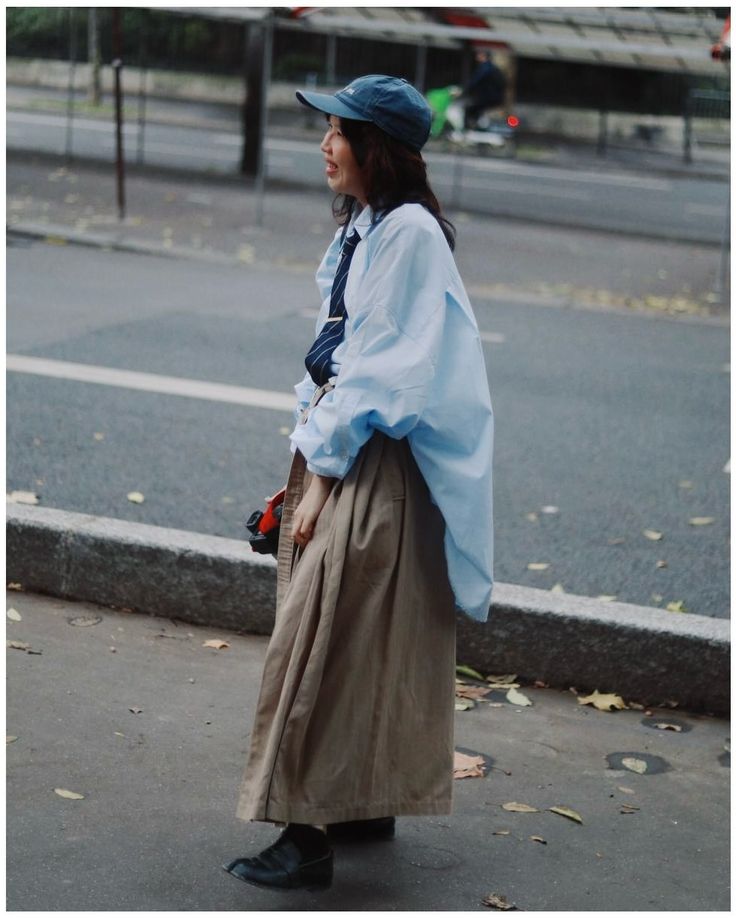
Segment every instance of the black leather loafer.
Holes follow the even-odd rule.
[[[329,888],[332,882],[333,870],[333,854],[326,843],[313,851],[305,851],[291,838],[287,829],[275,843],[256,856],[237,859],[230,863],[222,866],[228,873],[242,881],[261,887],[286,890],[304,888],[313,890]]]
[[[393,839],[395,835],[395,816],[336,823],[327,825],[326,830],[328,839],[333,842],[361,842]]]

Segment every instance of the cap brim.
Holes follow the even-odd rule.
[[[296,96],[299,102],[310,107],[326,114],[344,118],[362,121],[370,121],[370,119],[358,113],[348,105],[336,97],[332,95],[310,92],[296,91]]]

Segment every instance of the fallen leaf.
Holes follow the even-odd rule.
[[[472,668],[466,665],[458,664],[456,667],[456,672],[469,677],[482,681],[483,679],[480,673]]]
[[[496,830],[498,831],[493,831],[492,835],[496,835],[503,836],[510,835],[511,831],[509,830]]]
[[[628,704],[630,709],[632,709],[642,711],[644,710],[645,706],[639,703],[630,701]]]
[[[694,526],[702,526],[712,524],[716,519],[712,517],[694,517],[689,519],[689,523]]]
[[[659,723],[654,723],[654,727],[661,730],[669,730],[677,732],[681,732],[683,728],[679,725],[663,722],[657,722]]]
[[[622,760],[622,765],[629,770],[639,774],[644,774],[647,770],[647,762],[633,757],[624,757]]]
[[[511,684],[515,682],[518,674],[504,674],[502,675],[489,675],[485,678],[487,682],[497,684]]]
[[[142,504],[145,499],[143,494],[136,491],[134,491],[127,494],[127,499],[133,503]]]
[[[538,809],[532,806],[523,803],[515,802],[509,802],[502,805],[502,807],[505,811],[524,813],[539,813]]]
[[[36,505],[39,503],[39,498],[35,493],[27,491],[12,491],[6,494],[6,498],[8,502],[13,503]]]
[[[724,749],[725,751],[730,753],[730,738],[724,741]]]
[[[123,737],[127,736],[125,734],[121,732],[116,731],[113,733],[117,736]]]
[[[456,685],[455,692],[456,697],[463,699],[473,699],[471,700],[481,699],[487,696],[493,689],[489,686],[478,686]]]
[[[23,589],[21,583],[17,582],[11,582],[7,584],[7,590],[22,591]]]
[[[482,905],[492,908],[502,910],[516,910],[515,906],[508,902],[505,896],[493,893],[492,893],[485,896],[482,901]]]
[[[555,806],[550,808],[548,810],[581,824],[583,823],[582,817],[576,811],[564,806]]]
[[[559,507],[550,505],[541,507],[541,513],[552,515],[559,513]]]
[[[471,756],[460,752],[456,750],[454,753],[454,761],[453,770],[455,779],[459,779],[473,777],[484,777],[485,773],[485,764],[482,756]]]
[[[552,587],[550,588],[550,592],[564,594],[565,592],[563,585],[561,583],[557,583]]]
[[[659,569],[667,568],[668,564],[666,560],[657,560],[656,564],[656,568]]]
[[[546,845],[547,841],[542,837],[537,835],[533,835],[528,838],[532,841],[535,841]]]
[[[54,792],[61,797],[68,799],[77,800],[85,799],[85,795],[81,794],[65,789],[59,788],[55,788]]]
[[[618,786],[618,790],[625,793],[630,794],[635,794],[635,792],[633,789],[623,786]]]
[[[533,512],[530,512],[525,515],[526,519],[531,522],[536,522],[538,521],[538,517],[537,513]]]
[[[506,698],[512,705],[527,706],[531,706],[533,703],[528,697],[514,688],[510,688],[506,694]]]
[[[688,480],[682,480],[678,483],[680,488],[687,489],[692,489],[694,484],[692,481]]]
[[[217,649],[224,649],[229,647],[229,643],[225,641],[218,639],[211,639],[203,642],[203,647],[207,647]]]
[[[140,708],[136,707],[130,707],[129,710],[131,713],[138,714],[143,712],[144,711]]]
[[[653,541],[657,541],[662,539],[663,535],[661,532],[649,529],[645,529],[642,534],[647,538]]]
[[[612,538],[608,540],[608,544],[611,545],[619,545],[625,543],[625,539],[623,538]]]
[[[8,648],[27,651],[31,648],[30,644],[21,641],[13,640],[6,640],[6,647]]]
[[[527,564],[527,569],[531,571],[542,571],[546,570],[550,567],[549,563],[537,563],[533,562]]]
[[[78,627],[88,627],[96,625],[102,622],[102,617],[84,616],[77,616],[79,617],[74,617],[67,620],[70,625]]]
[[[684,601],[674,601],[676,602],[671,602],[666,605],[666,610],[672,612],[685,612],[687,611],[684,605]]]
[[[616,600],[616,595],[597,595],[597,599],[603,602],[611,602]]]
[[[620,805],[622,813],[633,813],[639,811],[640,807],[623,803]]]
[[[18,740],[18,736],[14,735],[6,735],[6,744],[9,744],[14,742]]]
[[[628,707],[620,695],[612,693],[601,693],[596,689],[593,693],[587,696],[579,696],[577,701],[581,704],[591,704],[601,711],[611,711],[615,709],[627,709]]]
[[[100,441],[104,440],[105,435],[101,432],[95,432],[93,436],[95,441]]]
[[[545,682],[540,679],[536,679],[533,685],[537,688],[549,688],[549,684]]]
[[[12,621],[18,622],[22,621],[22,617],[20,613],[16,609],[12,608],[8,608],[6,614],[8,619]]]
[[[455,701],[455,711],[464,711],[469,710],[474,708],[475,706],[474,702],[467,700],[460,701]]]

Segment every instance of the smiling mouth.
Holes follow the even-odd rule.
[[[326,161],[325,170],[328,175],[334,174],[338,169],[337,165],[330,161]]]

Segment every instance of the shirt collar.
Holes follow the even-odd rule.
[[[366,205],[357,216],[353,224],[352,229],[358,232],[362,240],[372,225],[373,213],[372,208],[368,205]]]

